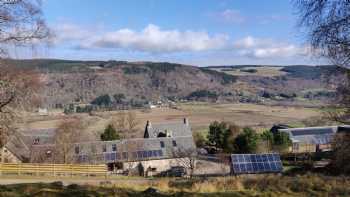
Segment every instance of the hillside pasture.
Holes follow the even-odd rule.
[[[283,69],[285,67],[269,66],[262,66],[260,67],[253,67],[235,68],[231,68],[233,67],[227,68],[214,68],[214,70],[222,72],[235,76],[259,76],[268,77],[281,76],[286,74],[288,74],[280,69]]]

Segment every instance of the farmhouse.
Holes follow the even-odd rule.
[[[194,143],[190,126],[188,120],[186,118],[182,121],[172,123],[152,124],[148,121],[145,127],[144,138],[125,139],[112,141],[94,141],[71,144],[67,154],[71,163],[107,164],[111,171],[120,172],[133,172],[141,174],[140,169],[145,172],[155,174],[168,170],[174,167],[180,166],[184,163],[190,162],[190,158],[196,155],[196,148]],[[31,162],[62,163],[62,153],[60,149],[53,144],[41,144],[32,146],[35,153],[31,157]]]
[[[287,133],[292,141],[292,146],[290,151],[294,153],[311,152],[317,152],[328,151],[331,149],[331,145],[334,135],[338,132],[350,132],[350,126],[345,125],[343,126],[334,126],[316,127],[294,128],[283,129],[279,129],[278,131]]]
[[[6,144],[0,151],[0,161],[7,163],[19,163],[26,162],[30,161],[30,158],[32,154],[32,148],[34,145],[51,144],[53,143],[54,136],[55,132],[55,128],[47,128],[45,129],[31,129],[21,130],[15,133],[9,140]]]

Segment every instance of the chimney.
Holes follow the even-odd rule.
[[[189,119],[185,118],[183,120],[184,124],[188,126],[189,125],[188,120]]]
[[[147,128],[151,128],[151,123],[148,119],[146,125]]]
[[[150,137],[149,132],[150,127],[151,129],[151,123],[148,119],[147,121],[144,134],[144,138],[149,138]]]

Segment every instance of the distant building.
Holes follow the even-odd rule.
[[[48,109],[46,108],[38,108],[38,112],[40,116],[47,116],[48,114]]]
[[[331,145],[334,135],[338,132],[350,132],[350,126],[345,125],[343,126],[334,126],[316,127],[294,128],[282,129],[278,129],[278,131],[287,133],[292,141],[292,146],[290,151],[294,153],[307,152],[317,152],[328,151],[331,149]]]

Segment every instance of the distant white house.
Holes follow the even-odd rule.
[[[38,112],[40,116],[47,116],[48,114],[48,109],[46,108],[38,108]]]

